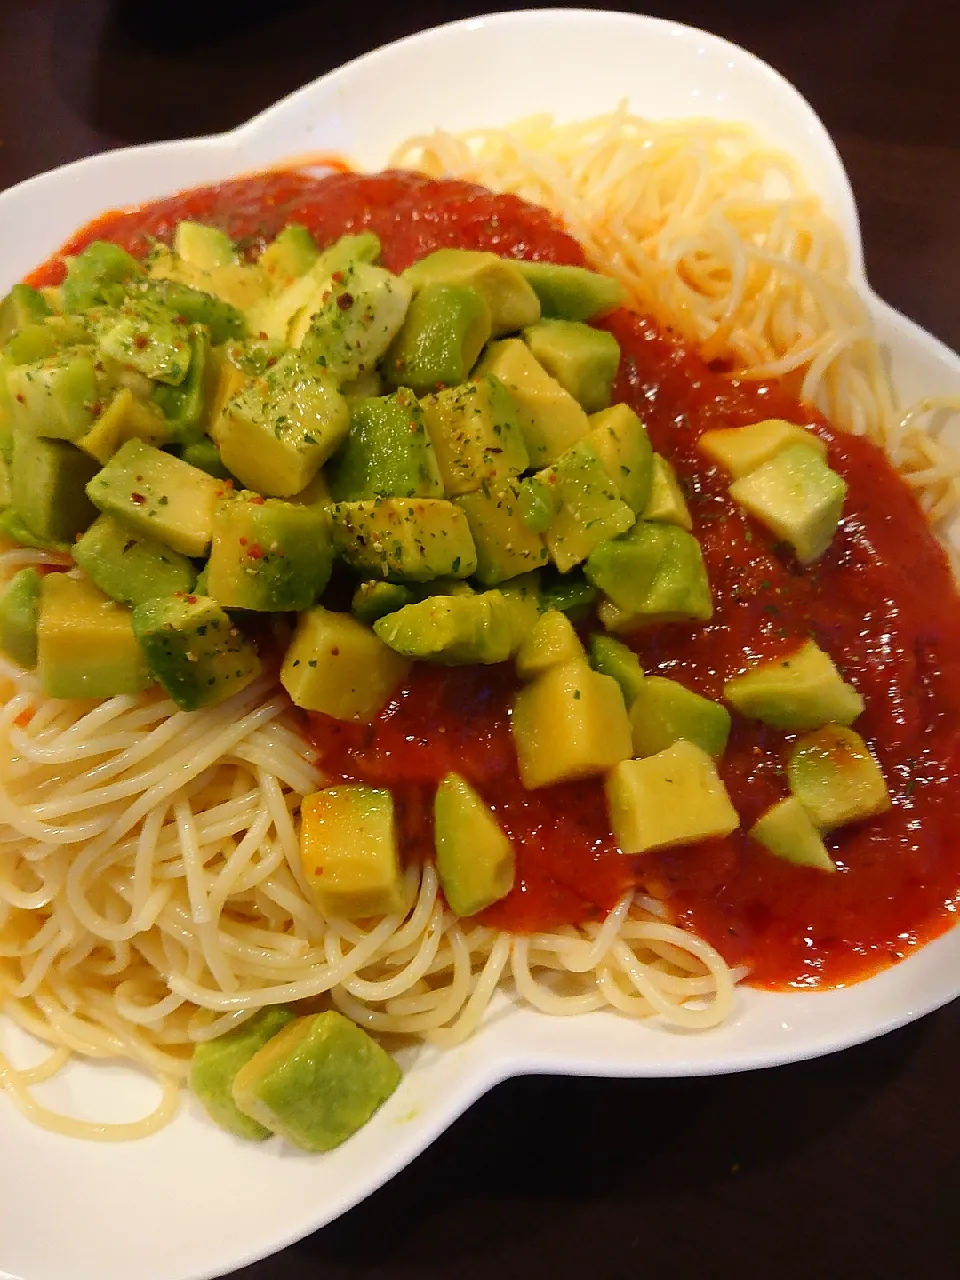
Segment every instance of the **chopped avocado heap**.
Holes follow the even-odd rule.
[[[757,663],[744,674],[728,681],[724,687],[724,699],[743,715],[787,732],[799,732],[819,727],[830,722],[849,726],[864,709],[863,699],[853,686],[844,681],[831,658],[812,639],[798,649],[781,657]]]
[[[507,895],[513,887],[515,875],[515,856],[512,844],[498,823],[494,814],[472,787],[458,774],[450,773],[438,784],[434,804],[434,828],[437,873],[444,896],[451,910],[458,916],[472,916]]]
[[[222,1128],[236,1136],[252,1140],[265,1140],[272,1131],[240,1110],[233,1098],[233,1085],[239,1071],[275,1036],[295,1019],[295,1014],[282,1006],[270,1006],[259,1011],[239,1027],[207,1041],[198,1043],[194,1050],[190,1073],[190,1086],[212,1119]]]
[[[325,916],[350,920],[401,913],[404,908],[404,890],[392,796],[389,790],[358,785],[332,786],[306,797],[302,802],[301,857],[304,875],[312,888],[319,907]]]
[[[827,550],[836,532],[842,515],[847,485],[824,461],[822,447],[818,448],[809,443],[792,444],[730,485],[730,494],[746,511],[778,537],[792,546],[799,562],[804,565],[814,562]]]
[[[853,730],[842,725],[830,724],[798,739],[790,749],[787,761],[787,774],[790,790],[819,829],[826,830],[881,814],[891,807],[891,800],[882,772],[863,738]]]
[[[750,837],[775,856],[787,862],[830,872],[836,871],[836,866],[824,843],[820,832],[798,799],[792,795],[769,807],[749,831]]]

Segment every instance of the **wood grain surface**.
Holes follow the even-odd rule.
[[[902,1031],[827,1059],[738,1077],[657,1083],[533,1078],[510,1082],[480,1102],[409,1169],[331,1227],[240,1274],[244,1280],[568,1280],[640,1280],[648,1275],[709,1280],[890,1280],[960,1276],[960,1002]],[[305,0],[0,0],[0,188],[60,163],[110,147],[229,128],[293,89],[368,48],[439,22],[486,10],[438,0],[410,0],[404,5],[310,3]],[[955,348],[960,346],[960,6],[952,0],[812,0],[800,5],[754,0],[678,0],[646,11],[716,31],[762,56],[793,81],[825,119],[849,168],[862,216],[869,274],[880,294]]]

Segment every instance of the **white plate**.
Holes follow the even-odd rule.
[[[223,1274],[318,1228],[357,1202],[411,1160],[481,1094],[506,1076],[534,1072],[652,1077],[732,1072],[815,1056],[884,1033],[960,995],[960,930],[954,930],[899,966],[853,989],[819,994],[774,995],[744,990],[728,1025],[705,1034],[671,1033],[606,1014],[555,1020],[502,1004],[471,1043],[451,1053],[424,1052],[380,1114],[344,1147],[324,1157],[307,1157],[279,1144],[247,1145],[222,1134],[188,1103],[171,1128],[141,1143],[108,1147],[65,1139],[34,1129],[0,1098],[0,1280],[189,1280]],[[295,94],[231,134],[107,153],[38,177],[0,196],[0,286],[7,287],[57,248],[76,227],[106,208],[133,203],[264,166],[306,151],[340,151],[364,169],[381,167],[395,142],[423,129],[503,122],[539,110],[574,119],[610,108],[623,97],[640,113],[661,118],[703,115],[746,122],[796,158],[847,236],[858,282],[871,305],[902,397],[960,391],[960,359],[871,294],[863,272],[857,215],[848,181],[829,137],[811,108],[782,78],[751,55],[715,37],[670,23],[626,14],[546,10],[500,15],[435,29],[365,56]],[[128,1119],[151,1095],[151,1086],[126,1068],[78,1065],[45,1092],[88,1113]]]

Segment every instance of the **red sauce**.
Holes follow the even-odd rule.
[[[686,487],[716,602],[710,625],[664,627],[634,642],[644,666],[713,698],[748,659],[774,655],[813,634],[865,696],[867,708],[856,726],[875,748],[895,801],[888,814],[827,838],[841,872],[833,877],[783,864],[750,843],[744,833],[764,808],[785,794],[784,736],[738,720],[720,769],[743,822],[734,836],[664,853],[626,859],[612,843],[599,780],[527,792],[520,785],[507,721],[514,680],[511,668],[420,668],[370,727],[310,717],[310,732],[330,773],[393,787],[408,848],[430,851],[431,787],[450,768],[462,772],[494,807],[519,851],[515,891],[483,916],[489,923],[522,931],[598,918],[634,883],[667,900],[677,919],[711,940],[730,963],[750,965],[752,981],[765,986],[834,986],[864,978],[950,927],[960,884],[960,605],[945,558],[910,493],[875,447],[837,432],[777,387],[731,381],[650,321],[620,311],[606,321],[623,350],[617,395],[641,413],[657,449],[672,458]],[[138,210],[110,213],[81,231],[62,252],[75,253],[93,238],[110,238],[141,254],[154,236],[168,241],[179,218],[192,217],[215,223],[240,240],[251,256],[287,222],[302,222],[325,244],[347,231],[370,227],[381,236],[386,265],[398,270],[437,246],[488,248],[504,255],[581,264],[583,252],[546,212],[461,182],[435,182],[408,174],[312,176],[275,172],[182,194]],[[771,415],[814,424],[849,487],[842,527],[824,558],[802,573],[762,529],[746,520],[726,495],[726,478],[700,460],[695,441],[708,427],[743,424]],[[35,273],[34,282],[56,282],[63,270],[59,256]]]

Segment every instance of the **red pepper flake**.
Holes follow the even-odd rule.
[[[337,297],[337,306],[342,310],[346,310],[353,306],[354,302],[354,296],[348,292],[344,292]]]
[[[259,331],[258,335],[259,339],[264,341],[268,340],[268,335],[266,331]]]
[[[133,344],[137,350],[144,350],[149,344],[149,340],[147,336],[142,334],[139,334],[134,337]]]
[[[272,367],[277,364],[277,356],[270,356],[266,362],[267,368]]]
[[[131,495],[131,502],[137,505],[142,505],[147,501],[146,496],[138,492],[133,492]]]
[[[337,285],[343,285],[346,279],[344,271],[337,271],[332,274],[331,278]]]
[[[21,393],[17,393],[16,400],[21,404],[25,404],[26,402],[25,396]]]
[[[265,505],[265,500],[262,495],[256,494],[249,499],[250,505]]]
[[[333,647],[331,650],[331,656],[336,657],[340,655],[339,647]]]
[[[239,539],[239,544],[242,546],[246,546],[248,542],[246,537],[241,536]]]
[[[187,595],[185,598],[187,604],[193,605],[198,602],[198,597],[195,595]]]
[[[249,558],[253,560],[258,560],[262,559],[264,554],[259,544],[257,542],[249,545],[247,553]]]

